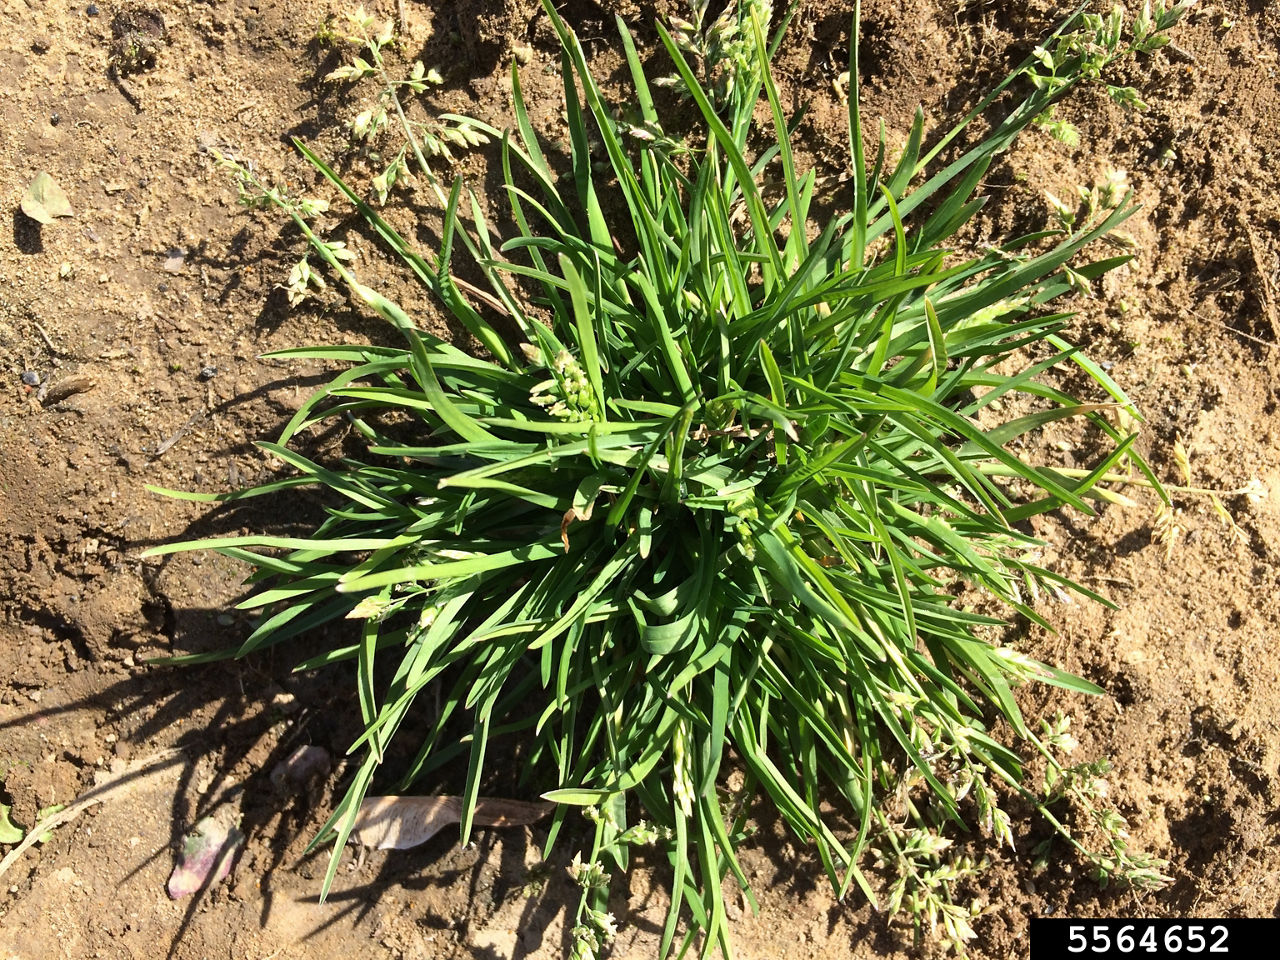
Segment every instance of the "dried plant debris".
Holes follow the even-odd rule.
[[[426,842],[443,828],[461,821],[463,810],[462,798],[457,796],[385,796],[364,798],[351,835],[363,845],[384,849],[408,849]],[[480,826],[517,826],[535,823],[553,809],[554,804],[490,798],[480,798],[475,801],[473,823]]]
[[[73,211],[66,193],[48,172],[41,171],[34,178],[25,192],[20,205],[21,212],[31,219],[41,224],[51,224],[55,218],[73,216]]]

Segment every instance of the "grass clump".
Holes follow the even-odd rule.
[[[1111,378],[1059,335],[1068,317],[1049,305],[1129,259],[1081,255],[1133,213],[1128,196],[1113,196],[1088,223],[1016,238],[966,260],[946,245],[984,203],[975,193],[993,158],[1072,89],[1172,25],[1185,5],[1146,14],[1141,38],[1121,44],[1122,20],[1071,20],[927,153],[921,112],[896,163],[880,144],[868,164],[857,87],[856,7],[849,104],[851,175],[841,214],[814,221],[815,173],[797,170],[789,124],[768,66],[789,18],[771,34],[768,3],[742,0],[716,21],[657,28],[670,71],[702,127],[686,137],[666,129],[629,31],[618,21],[638,114],[625,120],[608,105],[572,32],[543,0],[561,45],[572,170],[561,176],[548,161],[525,111],[518,70],[512,73],[517,130],[508,136],[475,121],[470,128],[497,138],[516,235],[500,243],[461,180],[445,192],[441,251],[421,254],[307,146],[297,146],[485,349],[476,357],[427,334],[388,297],[358,281],[350,257],[308,224],[317,207],[262,188],[247,168],[235,167],[243,187],[290,212],[333,274],[404,336],[404,345],[304,347],[275,354],[350,363],[263,448],[297,470],[292,478],[211,499],[228,500],[315,485],[328,493],[327,517],[308,538],[256,536],[166,546],[157,552],[210,547],[254,566],[255,593],[242,606],[263,611],[240,656],[343,617],[356,621],[352,641],[302,665],[352,664],[362,759],[323,832],[341,848],[393,737],[413,728],[424,692],[438,685],[442,712],[392,789],[405,790],[441,764],[466,762],[464,840],[495,737],[528,738],[528,781],[559,805],[547,845],[553,845],[573,807],[584,809],[595,835],[570,871],[584,892],[573,930],[576,955],[593,957],[613,934],[608,873],[627,868],[631,845],[658,844],[670,858],[672,903],[660,945],[729,946],[721,882],[748,884],[735,856],[751,797],[763,798],[818,855],[836,890],[876,894],[864,870],[872,855],[900,866],[889,900],[962,944],[974,910],[952,902],[950,885],[981,865],[946,861],[939,827],[969,815],[1004,842],[1013,838],[998,796],[1006,788],[1029,796],[1020,755],[992,732],[999,720],[1062,774],[1051,748],[1062,736],[1038,735],[1022,718],[1012,688],[1031,679],[1091,693],[1099,688],[987,639],[1000,621],[958,605],[963,584],[1042,624],[1026,593],[1042,581],[1101,599],[1040,565],[1022,520],[1066,505],[1089,514],[1101,481],[1132,465],[1160,489],[1132,448],[1136,410]],[[1018,439],[1068,417],[1086,420],[1107,448],[1087,470],[1059,471],[1014,453]],[[334,418],[350,423],[365,450],[336,464],[316,464],[289,447],[298,434]],[[1158,883],[1160,866],[1114,847],[1095,855],[1063,831],[1069,842],[1116,877]],[[1002,108],[980,139],[939,170],[934,161],[997,98]],[[1090,396],[1078,401],[1044,379],[1059,365],[1083,371]],[[490,289],[457,281],[450,265],[464,247]],[[1001,421],[994,402],[1018,399],[1022,415]],[[734,55],[713,68],[695,61],[720,47]],[[820,801],[840,800],[842,831]]]

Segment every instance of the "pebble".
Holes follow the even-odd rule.
[[[269,778],[273,786],[282,793],[295,793],[304,790],[312,781],[327,777],[332,767],[331,757],[328,751],[322,747],[314,745],[304,745],[295,749],[287,758],[276,765]]]
[[[94,17],[98,16],[100,11],[98,5],[91,3],[86,8],[85,13],[90,17]]]
[[[301,706],[294,695],[286,691],[281,691],[274,696],[271,701],[272,708],[278,710],[284,714],[290,714],[296,712]]]
[[[40,375],[36,371],[26,370],[21,375],[21,381],[25,386],[34,387],[39,385],[41,381]]]
[[[211,365],[207,365],[202,367],[198,375],[198,379],[202,381],[207,381],[212,379],[216,376],[218,371],[216,366]]]

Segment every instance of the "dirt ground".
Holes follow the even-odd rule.
[[[257,359],[265,350],[385,336],[332,292],[291,311],[280,286],[302,246],[273,216],[244,212],[207,148],[234,152],[275,182],[314,183],[286,142],[297,134],[333,157],[344,150],[342,124],[361,107],[320,79],[339,59],[315,39],[331,0],[158,2],[126,34],[112,4],[3,0],[0,29],[0,373],[0,798],[27,827],[42,809],[89,795],[98,801],[15,861],[0,881],[0,957],[18,958],[556,957],[566,948],[565,904],[575,902],[562,859],[540,865],[540,828],[484,832],[465,849],[444,833],[412,852],[345,856],[331,898],[317,902],[325,854],[302,855],[344,769],[292,796],[273,788],[268,772],[300,744],[319,744],[341,758],[357,723],[346,674],[290,675],[296,651],[179,671],[147,665],[145,658],[239,642],[249,621],[232,609],[244,570],[213,554],[143,561],[141,550],[170,538],[304,524],[311,509],[216,511],[151,495],[144,484],[221,492],[279,471],[252,443],[275,433],[324,373],[318,366]],[[1177,497],[1174,540],[1159,537],[1154,498],[1130,489],[1140,506],[1044,520],[1052,567],[1116,601],[1118,610],[1045,598],[1041,608],[1060,631],[1033,638],[1033,653],[1106,686],[1105,700],[1029,691],[1028,711],[1068,710],[1083,758],[1112,757],[1111,797],[1129,820],[1133,846],[1169,859],[1175,883],[1154,895],[1100,889],[1065,852],[1033,877],[1029,851],[1046,831],[1032,816],[1015,821],[1016,853],[969,842],[993,864],[970,894],[990,903],[970,954],[981,959],[1026,956],[1028,919],[1038,916],[1277,916],[1280,902],[1280,656],[1280,444],[1280,215],[1273,204],[1280,136],[1280,5],[1273,0],[1202,3],[1175,32],[1176,47],[1131,64],[1126,74],[1151,109],[1126,115],[1097,90],[1083,90],[1064,112],[1083,132],[1075,149],[1033,130],[989,172],[977,241],[1046,222],[1045,190],[1061,196],[1114,168],[1126,171],[1144,209],[1126,225],[1139,252],[1081,312],[1071,331],[1134,398],[1148,419],[1139,445],[1163,478],[1176,481],[1179,438],[1197,486],[1221,490],[1233,530],[1202,495]],[[919,102],[934,124],[953,119],[1066,12],[1043,0],[868,0],[864,5],[865,109],[901,141]],[[554,138],[561,94],[547,23],[527,0],[382,1],[369,8],[405,19],[404,51],[445,75],[430,105],[509,125],[509,63],[517,55],[536,124]],[[937,953],[860,903],[836,904],[814,857],[767,821],[743,855],[763,905],[759,916],[730,903],[740,957],[902,957]],[[785,96],[811,107],[799,138],[833,182],[843,170],[844,112],[832,85],[846,59],[849,3],[803,2],[777,65]],[[248,841],[230,879],[186,900],[170,900],[165,886],[184,833],[207,814],[238,819]],[[674,3],[573,1],[564,9],[606,77],[619,64],[611,14],[622,13],[653,56],[653,17]],[[638,870],[612,906],[623,926],[613,956],[652,957],[666,900],[659,871]],[[27,184],[43,169],[65,188],[75,214],[40,228],[16,211]],[[405,290],[406,307],[442,330],[433,306]],[[1070,436],[1046,436],[1045,451],[1071,458]],[[1234,494],[1256,479],[1271,496]],[[111,70],[138,50],[146,62]],[[463,169],[482,170],[482,150]]]

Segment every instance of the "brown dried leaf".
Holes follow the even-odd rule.
[[[443,828],[461,822],[462,798],[455,796],[384,796],[364,798],[351,835],[363,845],[384,849],[407,849],[426,842]],[[553,809],[554,804],[543,802],[528,802],[491,798],[477,799],[473,820],[478,826],[520,826],[534,823]]]

